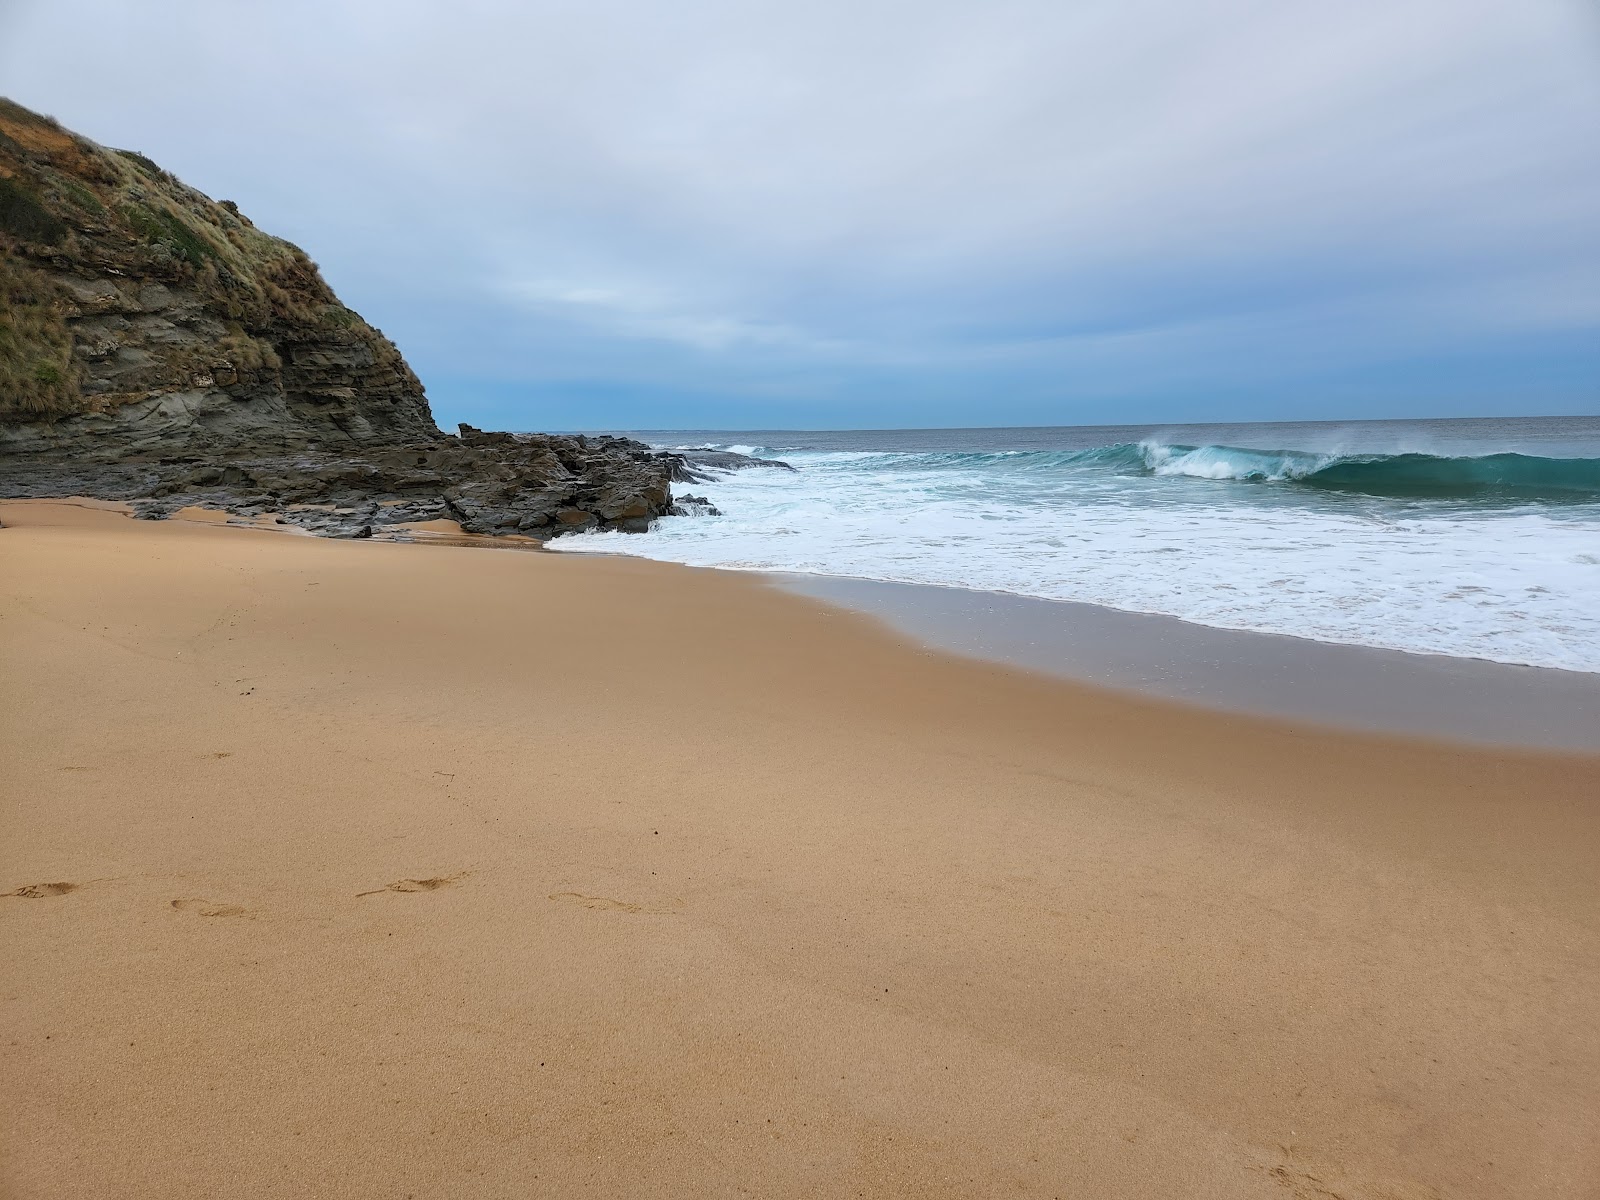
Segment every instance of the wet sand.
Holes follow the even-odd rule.
[[[761,579],[634,560],[323,540],[23,501],[0,505],[0,645],[4,659],[0,952],[7,1098],[0,1147],[4,1196],[651,1196],[1578,1197],[1600,1188],[1600,758],[1379,739],[1178,706],[929,652],[865,617],[771,589]]]
[[[789,591],[870,613],[926,645],[1096,685],[1233,711],[1374,732],[1512,746],[1600,752],[1600,675],[1326,642],[1286,636],[1214,628],[1166,616],[1125,612],[1093,605],[951,588],[824,576],[773,573],[767,576]]]

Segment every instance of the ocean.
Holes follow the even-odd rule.
[[[723,515],[660,520],[648,534],[590,533],[553,542],[561,551],[621,553],[708,567],[802,573],[948,586],[1158,613],[1215,627],[1600,673],[1600,417],[808,432],[681,430],[628,432],[661,448],[713,448],[784,460],[797,470],[747,469],[674,490],[707,496]]]

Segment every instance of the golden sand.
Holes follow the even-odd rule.
[[[1429,1198],[1594,1196],[1600,1182],[1600,759],[1467,749],[1307,730],[1130,699],[920,650],[864,618],[775,592],[757,579],[631,560],[323,540],[205,524],[139,522],[103,509],[17,501],[0,506],[3,772],[0,1191],[7,1197],[947,1196]]]

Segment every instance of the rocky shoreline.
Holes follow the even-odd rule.
[[[486,433],[464,426],[460,435],[345,451],[306,449],[287,455],[236,453],[221,461],[209,454],[85,463],[54,456],[13,456],[3,464],[0,493],[32,497],[75,495],[130,502],[137,516],[156,520],[193,505],[244,517],[276,516],[285,523],[325,536],[369,536],[386,526],[441,520],[456,521],[467,534],[517,534],[539,538],[599,528],[641,531],[655,518],[675,511],[669,486],[682,461],[628,439]]]
[[[644,531],[659,517],[716,511],[701,497],[674,499],[671,485],[757,462],[721,452],[665,453],[623,437],[438,431],[422,384],[390,340],[339,301],[303,250],[257,229],[232,201],[213,201],[138,153],[108,149],[10,101],[0,100],[0,496],[19,498],[77,496],[129,502],[138,516],[158,520],[190,505],[279,521],[325,536],[361,537],[420,522],[453,521],[466,533],[544,538],[590,530]]]
[[[628,438],[604,436],[490,433],[463,424],[460,435],[340,453],[309,449],[289,455],[233,455],[222,464],[209,455],[85,462],[59,455],[10,455],[0,466],[0,494],[7,498],[81,497],[127,502],[140,519],[160,519],[194,506],[249,519],[267,517],[325,537],[369,537],[423,522],[453,521],[467,534],[524,536],[541,540],[567,533],[610,529],[642,533],[660,516],[720,515],[707,499],[689,494],[673,497],[672,482],[706,482],[706,470],[721,472],[751,466],[793,467],[721,452],[664,452]]]

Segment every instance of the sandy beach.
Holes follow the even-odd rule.
[[[1483,749],[1305,728],[1133,698],[925,650],[871,620],[740,576],[629,559],[332,540],[190,522],[138,522],[107,509],[21,500],[0,504],[0,622],[4,667],[0,934],[6,1083],[0,1185],[5,1197],[1041,1196],[1421,1200],[1595,1196],[1600,1169],[1600,757]]]

